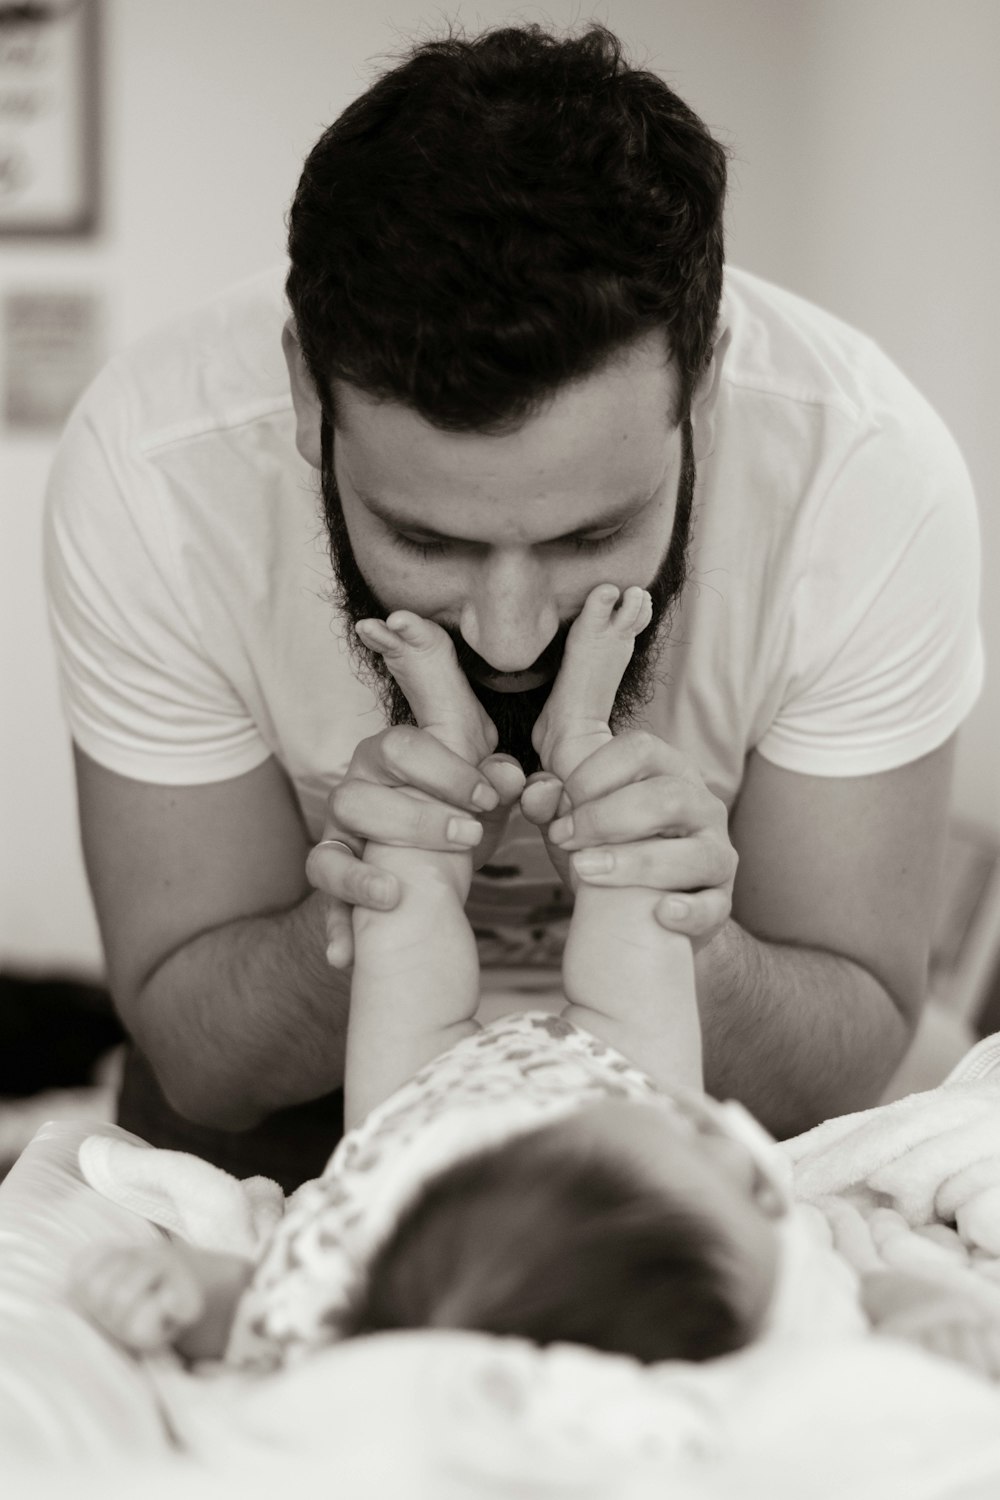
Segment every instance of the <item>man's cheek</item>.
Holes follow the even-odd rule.
[[[442,590],[437,587],[433,567],[428,565],[385,568],[384,564],[365,569],[374,591],[385,604],[387,612],[397,609],[407,609],[425,618],[436,618],[442,614]]]

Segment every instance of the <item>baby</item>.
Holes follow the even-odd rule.
[[[396,874],[404,894],[393,912],[357,911],[345,1088],[346,1135],[321,1178],[300,1188],[256,1266],[165,1239],[162,1247],[94,1255],[78,1276],[77,1299],[108,1331],[136,1350],[172,1344],[189,1359],[226,1357],[257,1369],[274,1368],[333,1338],[405,1326],[463,1328],[523,1336],[541,1344],[570,1340],[649,1362],[673,1358],[701,1360],[740,1348],[760,1331],[774,1294],[785,1193],[770,1164],[767,1139],[737,1105],[717,1105],[703,1094],[700,1035],[690,942],[659,927],[651,912],[659,893],[580,886],[564,954],[562,1014],[526,1013],[480,1027],[478,955],[464,909],[472,872],[472,856],[368,844],[364,858]],[[612,736],[607,721],[636,637],[650,621],[646,591],[603,584],[592,591],[568,635],[560,673],[533,736],[543,767],[562,780]],[[450,639],[436,624],[399,612],[356,626],[363,643],[381,654],[409,700],[417,723],[474,764],[493,749],[495,733],[458,667]]]

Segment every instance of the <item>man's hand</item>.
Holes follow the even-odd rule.
[[[726,806],[709,791],[690,760],[653,734],[638,730],[621,734],[589,756],[563,784],[545,770],[529,780],[520,802],[526,818],[542,828],[553,864],[565,880],[613,887],[637,886],[664,892],[654,911],[658,922],[666,929],[687,934],[698,947],[710,941],[729,917],[737,857],[729,839]]]
[[[430,732],[409,726],[397,726],[383,730],[358,745],[344,779],[329,796],[322,841],[311,850],[305,870],[311,884],[327,896],[326,932],[328,961],[336,968],[348,967],[353,960],[352,908],[357,904],[376,910],[393,909],[401,892],[395,878],[364,865],[361,858],[368,839],[389,845],[448,851],[474,847],[476,867],[487,862],[503,834],[511,809],[525,784],[522,770],[509,756],[488,755],[475,767],[448,749]]]

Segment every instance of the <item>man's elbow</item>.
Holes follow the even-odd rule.
[[[915,1040],[928,1006],[928,988],[926,974],[909,976],[881,977],[868,968],[867,972],[875,985],[879,987],[891,1007],[890,1016],[891,1024],[887,1029],[886,1051],[894,1068],[903,1060]]]
[[[227,1050],[198,1037],[188,1025],[181,1035],[177,1026],[171,1024],[175,1011],[169,990],[165,997],[159,982],[163,969],[162,960],[143,980],[128,987],[120,980],[113,988],[117,1008],[131,1036],[146,1061],[167,1104],[183,1120],[198,1127],[236,1133],[253,1129],[279,1106],[267,1104],[253,1087],[254,1079],[238,1072],[238,1056],[234,1049]]]
[[[219,1068],[217,1055],[214,1066],[206,1051],[190,1046],[178,1046],[174,1037],[164,1037],[157,1029],[142,1025],[143,1013],[136,1008],[132,1016],[131,1034],[170,1109],[184,1121],[202,1128],[238,1133],[255,1128],[273,1111],[253,1093],[248,1079],[239,1077],[232,1068]]]

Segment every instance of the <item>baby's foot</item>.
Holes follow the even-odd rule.
[[[396,610],[383,622],[374,618],[358,622],[355,629],[364,644],[380,654],[407,699],[418,726],[430,732],[445,745],[471,763],[477,764],[496,747],[497,738],[494,726],[473,693],[459,665],[451,639],[440,626],[409,611]]]
[[[139,1352],[151,1352],[169,1347],[184,1330],[195,1324],[205,1308],[202,1291],[185,1260],[166,1239],[160,1244],[103,1247],[88,1255],[75,1270],[71,1291],[74,1300],[84,1313],[127,1348]]]
[[[618,587],[608,584],[593,589],[568,634],[562,664],[546,704],[533,729],[532,740],[544,768],[564,781],[583,760],[611,738],[609,723],[620,681],[633,652],[635,639],[649,624],[653,610],[649,594],[637,585],[626,589],[620,600]]]

